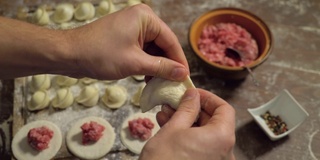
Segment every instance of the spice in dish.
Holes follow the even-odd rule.
[[[223,65],[237,67],[241,67],[248,64],[257,59],[258,55],[258,47],[256,41],[247,30],[240,26],[234,23],[220,23],[213,25],[206,25],[202,31],[200,38],[198,42],[198,47],[200,51],[209,61],[217,63]],[[227,55],[227,47],[238,51],[242,53],[240,59],[233,56]]]
[[[287,131],[288,131],[287,124],[281,119],[279,115],[276,116],[272,115],[268,110],[267,112],[261,115],[261,116],[265,121],[267,125],[274,134],[277,135],[284,133]]]

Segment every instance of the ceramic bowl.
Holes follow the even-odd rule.
[[[254,119],[263,130],[268,136],[272,141],[277,140],[284,137],[288,135],[298,127],[309,115],[305,109],[301,106],[287,90],[283,90],[280,94],[268,102],[264,104],[257,108],[249,109],[248,110]],[[278,115],[287,125],[288,131],[278,135],[274,134],[268,126],[264,119],[260,116],[266,113],[268,111],[269,111],[271,115],[277,116]]]
[[[262,64],[268,57],[271,52],[272,46],[272,35],[270,31],[268,26],[258,17],[251,13],[247,11],[235,8],[221,8],[219,9],[212,10],[202,15],[193,22],[190,28],[188,37],[190,45],[194,52],[203,64],[205,70],[211,75],[218,78],[236,80],[243,79],[250,73],[243,67],[234,67],[222,65],[214,62],[209,61],[198,49],[198,42],[203,29],[207,25],[213,25],[219,23],[234,23],[242,27],[248,31],[257,42],[259,55],[257,59],[251,63],[246,65],[252,70]]]

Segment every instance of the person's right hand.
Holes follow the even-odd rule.
[[[156,159],[175,160],[234,160],[233,149],[235,142],[235,111],[229,104],[217,96],[207,91],[200,89],[188,89],[181,101],[179,108],[176,112],[168,107],[164,107],[157,115],[157,120],[162,127],[156,135],[147,142],[140,156],[140,160],[152,160]],[[196,127],[194,123],[196,120],[199,114]]]
[[[140,4],[122,10],[103,17],[89,24],[67,32],[70,38],[70,43],[72,47],[72,57],[78,66],[78,70],[74,76],[84,76],[99,79],[120,79],[132,75],[143,75],[154,76],[177,81],[183,81],[189,73],[188,63],[180,44],[177,38],[168,26],[153,12],[151,8],[146,5]]]

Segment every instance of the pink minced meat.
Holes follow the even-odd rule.
[[[96,122],[92,121],[88,122],[90,123],[85,123],[81,126],[82,132],[82,144],[86,145],[87,144],[91,142],[96,142],[103,136],[103,132],[105,129],[105,127],[101,125]]]
[[[128,122],[129,128],[129,130],[131,134],[131,136],[137,139],[143,140],[143,141],[148,139],[150,138],[152,134],[152,130],[154,127],[154,125],[150,119],[146,118],[137,118],[139,119],[135,119]]]
[[[236,24],[232,23],[219,23],[215,25],[206,25],[202,31],[200,38],[198,42],[198,47],[200,51],[209,61],[218,63],[222,65],[233,66],[243,66],[250,63],[258,57],[258,47],[256,41],[252,37],[250,33],[240,26]],[[232,48],[239,51],[243,53],[242,55],[242,59],[237,59],[226,54],[226,48]]]
[[[35,149],[39,151],[41,151],[49,147],[50,140],[51,140],[54,134],[54,132],[45,126],[41,126],[43,127],[35,128],[31,129],[28,133],[28,143]]]

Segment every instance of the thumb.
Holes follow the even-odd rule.
[[[180,104],[177,110],[168,122],[171,126],[179,129],[190,128],[194,123],[195,122],[200,110],[200,97],[198,92],[195,88],[191,88],[186,91],[180,102]]]
[[[139,71],[142,72],[141,74],[158,77],[171,80],[180,81],[184,80],[189,73],[189,72],[185,66],[173,60],[166,58],[167,57],[153,56],[146,53],[145,53],[141,55],[143,56],[137,59],[140,66],[141,67]]]

